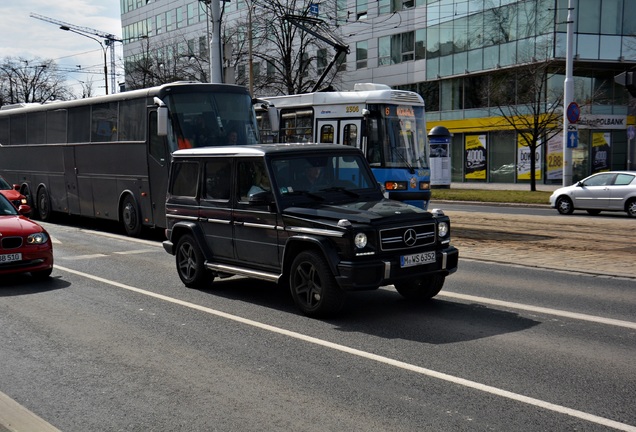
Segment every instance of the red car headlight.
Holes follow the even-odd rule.
[[[48,241],[48,237],[45,233],[41,232],[40,233],[36,233],[32,234],[27,237],[27,244],[32,245],[38,245],[46,243]]]

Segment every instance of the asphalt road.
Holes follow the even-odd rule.
[[[0,280],[0,363],[3,369],[0,391],[29,414],[63,431],[260,431],[264,430],[341,431],[636,430],[636,412],[633,408],[636,391],[636,279],[589,272],[555,271],[515,262],[513,247],[502,262],[479,260],[469,238],[456,238],[464,247],[459,271],[447,279],[444,291],[426,306],[407,303],[391,287],[350,296],[342,317],[324,321],[299,316],[289,296],[272,284],[240,278],[221,280],[205,290],[188,290],[179,281],[172,260],[156,241],[140,240],[59,225],[46,224],[55,239],[56,268],[51,281],[34,283],[27,277]]]

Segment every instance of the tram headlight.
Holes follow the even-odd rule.
[[[408,188],[408,183],[404,181],[385,181],[384,185],[386,190],[388,191],[407,190]]]
[[[430,183],[428,182],[420,182],[419,185],[419,189],[422,190],[429,190],[430,188]]]
[[[355,246],[359,249],[363,249],[367,245],[368,239],[366,234],[364,233],[358,233],[355,235],[354,242]]]

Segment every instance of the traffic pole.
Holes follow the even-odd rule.
[[[567,109],[573,100],[574,85],[573,80],[573,29],[574,17],[573,0],[568,0],[567,31],[566,66],[566,75],[564,83],[563,118],[563,182],[563,186],[568,186],[572,184],[573,177],[572,154],[572,150],[568,144],[568,133],[570,124],[567,113]]]

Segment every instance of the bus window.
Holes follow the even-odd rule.
[[[345,124],[343,131],[343,144],[349,146],[356,146],[357,142],[357,126],[354,124]]]
[[[47,112],[46,133],[46,139],[47,143],[60,143],[65,144],[67,135],[67,110],[63,109],[61,110],[49,111]]]
[[[67,143],[83,143],[90,142],[90,105],[80,107],[72,108],[68,109],[68,134]]]
[[[10,125],[10,145],[19,145],[27,143],[26,138],[26,128],[27,124],[26,119],[26,114],[21,114],[15,116],[11,118]]]
[[[334,143],[334,127],[331,125],[324,125],[321,127],[320,136],[320,142],[323,143]]]
[[[117,141],[117,136],[118,126],[117,122],[118,114],[118,102],[111,102],[109,103],[97,104],[93,106],[91,124],[91,142],[100,142]]]
[[[27,133],[28,135],[27,142],[31,144],[42,144],[46,143],[46,112],[31,112],[27,114]]]
[[[143,141],[145,138],[145,128],[146,122],[144,122],[146,101],[142,98],[137,100],[131,100],[126,103],[121,103],[119,108],[120,112],[119,118],[120,120],[118,137],[120,141]],[[156,135],[156,113],[155,116],[155,128],[152,132]]]

